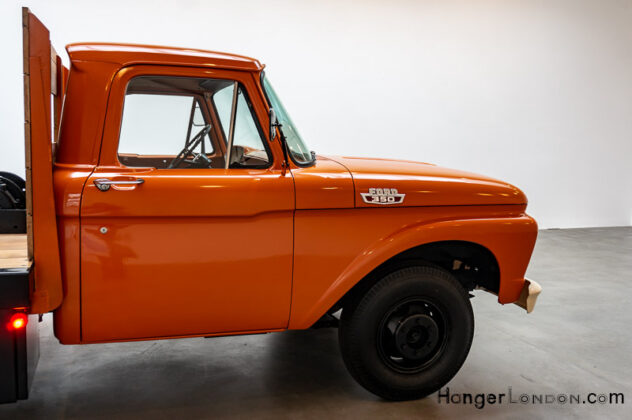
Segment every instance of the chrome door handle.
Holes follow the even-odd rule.
[[[139,185],[144,183],[144,179],[139,178],[132,180],[112,180],[105,178],[101,178],[99,179],[95,179],[93,182],[97,188],[101,191],[108,191],[112,185]]]

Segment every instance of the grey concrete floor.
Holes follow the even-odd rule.
[[[476,320],[476,333],[470,354],[462,369],[448,385],[452,393],[507,393],[510,386],[515,400],[522,394],[579,394],[584,398],[590,393],[624,393],[625,405],[595,404],[534,404],[508,403],[489,405],[479,409],[472,405],[439,403],[436,394],[419,401],[395,403],[385,402],[364,391],[346,372],[338,350],[337,331],[333,329],[285,332],[268,335],[76,346],[61,346],[53,336],[50,317],[42,324],[41,358],[29,400],[0,407],[0,418],[324,418],[448,418],[464,416],[481,418],[490,416],[506,418],[629,418],[632,397],[632,227],[541,231],[528,275],[542,284],[544,290],[534,313],[528,315],[514,305],[500,306],[492,295],[477,291],[473,303]]]

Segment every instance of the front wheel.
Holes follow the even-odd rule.
[[[464,362],[470,349],[474,328],[474,320],[471,306],[467,292],[451,274],[439,268],[424,266],[412,266],[393,271],[375,284],[360,298],[343,309],[339,332],[340,345],[344,362],[352,376],[366,389],[383,398],[391,400],[407,400],[421,398],[438,390],[454,377]]]

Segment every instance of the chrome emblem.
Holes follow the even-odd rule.
[[[371,204],[390,205],[395,204],[399,204],[403,203],[406,194],[400,194],[397,189],[393,188],[369,188],[369,193],[360,193],[365,203]]]

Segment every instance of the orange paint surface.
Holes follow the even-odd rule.
[[[358,282],[385,261],[416,246],[441,241],[467,241],[486,247],[496,259],[500,272],[499,303],[509,303],[518,299],[537,233],[537,223],[525,213],[527,198],[517,187],[486,177],[427,164],[404,161],[319,156],[310,167],[285,166],[280,141],[266,138],[273,162],[267,169],[165,169],[124,167],[116,158],[126,84],[134,77],[144,75],[237,79],[247,91],[260,127],[268,127],[268,106],[259,80],[263,66],[256,60],[229,54],[170,48],[107,44],[74,44],[68,47],[71,62],[54,173],[56,227],[59,237],[63,301],[55,314],[55,334],[64,344],[273,331],[311,326]],[[372,189],[384,189],[400,197],[389,206],[366,201]],[[96,189],[94,179],[145,180],[141,185],[114,186],[106,192]]]

